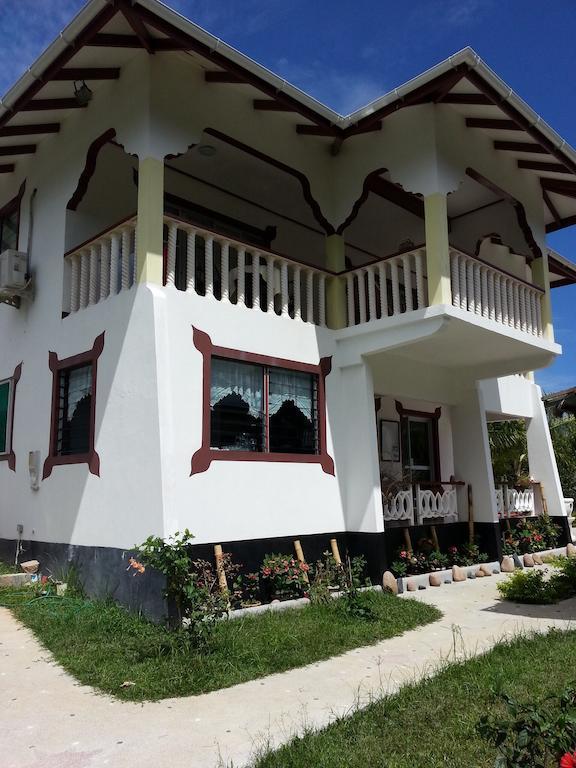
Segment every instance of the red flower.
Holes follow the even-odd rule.
[[[574,754],[567,753],[561,758],[560,763],[560,768],[576,768],[576,752],[572,753]]]

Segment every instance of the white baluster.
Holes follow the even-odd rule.
[[[361,324],[366,323],[366,299],[367,301],[366,292],[365,273],[363,269],[357,272],[358,295],[359,305],[359,320]]]
[[[71,272],[70,285],[70,311],[75,312],[79,309],[80,303],[80,254],[75,254],[70,257],[70,268]]]
[[[386,270],[386,262],[381,261],[378,266],[380,293],[380,302],[381,318],[385,318],[388,317],[388,298]]]
[[[289,316],[289,302],[288,279],[288,264],[286,261],[282,261],[281,266],[281,274],[280,278],[281,286],[281,312],[282,316],[287,317]]]
[[[133,248],[131,256],[130,283],[131,286],[136,283],[137,269],[137,234],[135,226],[131,226],[130,235],[132,241],[133,239]]]
[[[502,323],[508,325],[509,323],[508,295],[508,279],[505,277],[501,277],[501,293],[502,315]]]
[[[302,321],[301,296],[301,268],[296,266],[294,269],[293,282],[294,306],[294,319]]]
[[[177,237],[177,225],[174,223],[170,223],[168,229],[167,265],[166,276],[166,285],[171,287],[175,286],[176,251]]]
[[[488,315],[491,320],[495,320],[496,315],[495,304],[495,274],[493,270],[488,271]]]
[[[260,310],[260,256],[258,252],[254,252],[252,255],[252,309]]]
[[[98,271],[99,249],[97,245],[93,245],[90,249],[89,256],[89,295],[88,302],[90,306],[97,302],[98,294]]]
[[[460,308],[466,311],[468,306],[467,289],[467,259],[461,255],[459,257],[459,271],[460,293]]]
[[[412,280],[411,269],[411,261],[410,254],[404,254],[402,258],[403,275],[404,281],[405,293],[406,311],[409,312],[413,310]]]
[[[326,325],[326,277],[324,273],[320,273],[319,278],[319,322],[320,326],[325,327]]]
[[[514,318],[514,322],[513,324],[516,329],[521,329],[520,309],[519,284],[514,281],[513,284],[513,296]]]
[[[88,251],[83,251],[80,255],[80,308],[84,308],[88,306],[89,285],[90,255]]]
[[[481,287],[480,274],[480,265],[474,262],[473,267],[474,297],[474,313],[481,315],[482,313]]]
[[[349,327],[355,324],[355,313],[354,306],[355,302],[354,291],[354,277],[353,273],[348,272],[346,276],[347,290],[347,326]]]
[[[457,307],[460,307],[460,286],[459,279],[458,258],[458,254],[452,251],[450,255],[451,269],[451,282],[452,304]]]
[[[110,239],[105,238],[102,243],[101,248],[100,271],[100,293],[99,300],[101,301],[108,297],[110,288]]]
[[[488,318],[489,316],[488,284],[488,271],[486,267],[481,267],[480,273],[481,291],[481,313],[484,318]]]
[[[374,269],[370,266],[367,270],[368,280],[368,320],[376,320],[376,298],[375,275]]]
[[[131,242],[131,230],[125,227],[122,231],[121,269],[121,290],[127,290],[130,286],[130,278],[131,272],[130,268]]]
[[[502,323],[502,295],[501,278],[499,273],[495,273],[494,278],[494,288],[495,318],[497,322]]]
[[[542,295],[538,294],[536,297],[536,321],[537,335],[541,337],[543,333],[542,322]]]
[[[229,243],[225,240],[221,245],[221,300],[229,301]]]
[[[395,258],[390,261],[390,268],[392,288],[393,310],[393,315],[401,314],[401,307],[399,286],[398,265],[398,260]]]
[[[187,276],[186,290],[191,292],[195,290],[195,280],[196,262],[195,258],[196,240],[196,234],[195,230],[190,229],[187,233],[186,269],[186,278]]]
[[[474,280],[474,262],[469,258],[466,263],[466,291],[467,311],[475,312]]]
[[[239,247],[237,253],[237,272],[238,276],[237,281],[237,305],[245,306],[245,250],[243,247]]]
[[[310,323],[314,323],[314,272],[310,270],[307,272],[306,309],[306,322]]]
[[[213,237],[209,235],[205,235],[205,245],[204,249],[205,253],[205,297],[214,297],[214,286],[213,277],[214,273],[213,252]]]
[[[526,298],[526,287],[522,285],[519,288],[520,319],[520,325],[523,332],[527,332],[527,321]]]
[[[425,250],[419,250],[415,255],[416,280],[417,306],[418,309],[425,307],[427,304],[425,289],[423,269],[425,257]]]
[[[267,311],[272,314],[275,310],[274,303],[274,289],[275,267],[275,261],[274,256],[266,255],[267,269]]]
[[[535,291],[531,289],[530,294],[531,316],[531,334],[538,335],[537,318],[537,307],[538,297]]]
[[[110,295],[117,295],[119,288],[119,273],[120,251],[121,247],[120,236],[118,232],[114,232],[111,237],[111,253],[110,276]]]

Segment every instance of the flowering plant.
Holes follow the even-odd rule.
[[[576,768],[576,750],[571,754],[566,752],[562,757],[560,761],[559,768]]]
[[[234,580],[231,598],[234,607],[246,607],[259,604],[260,588],[260,575],[256,572],[249,572],[251,573],[238,574]]]
[[[263,578],[267,583],[273,596],[285,599],[301,596],[307,585],[307,574],[310,568],[306,563],[300,562],[289,555],[281,554],[266,554],[260,571]]]

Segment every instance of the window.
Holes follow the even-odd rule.
[[[317,454],[319,449],[317,405],[318,375],[310,373],[214,357],[211,367],[210,406],[210,445],[211,449],[292,454]]]
[[[91,350],[62,360],[53,352],[49,352],[49,365],[53,375],[52,412],[49,453],[44,463],[43,480],[49,476],[55,465],[87,463],[92,474],[99,475],[100,459],[94,447],[95,439],[96,390],[97,374],[97,361],[103,350],[104,344],[104,333],[97,337]]]
[[[438,424],[441,414],[441,408],[437,408],[433,413],[429,413],[406,409],[396,400],[396,409],[400,416],[402,465],[405,473],[416,483],[432,483],[440,481],[440,472]]]
[[[7,204],[0,208],[0,253],[7,249],[12,249],[17,250],[18,246],[20,211],[20,205],[24,190],[24,184],[22,184],[18,195],[8,202]]]
[[[325,381],[331,370],[331,357],[321,358],[318,364],[302,363],[213,345],[208,334],[193,327],[193,342],[203,359],[203,393],[202,444],[192,457],[191,475],[206,471],[213,461],[235,461],[313,463],[320,464],[325,473],[334,475],[334,461],[327,451],[325,403]]]
[[[82,454],[88,453],[90,447],[91,415],[93,368],[92,362],[75,368],[61,369],[58,374],[58,407],[56,443],[53,447],[54,455],[63,456]]]
[[[10,442],[12,399],[12,379],[0,381],[0,455],[4,455],[9,452]]]

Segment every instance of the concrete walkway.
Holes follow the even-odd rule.
[[[7,609],[0,609],[0,689],[2,706],[0,720],[0,764],[5,768],[124,768],[130,764],[143,768],[213,768],[233,762],[235,768],[248,764],[255,751],[267,744],[278,745],[307,725],[319,728],[335,717],[367,702],[373,696],[395,691],[403,684],[435,670],[440,662],[487,650],[498,640],[522,631],[543,631],[552,626],[567,628],[576,617],[576,598],[559,606],[516,606],[498,602],[496,584],[504,576],[495,576],[418,592],[415,598],[438,606],[445,616],[437,623],[411,631],[405,635],[316,664],[205,695],[141,704],[119,702],[78,684],[52,661],[48,652],[41,648],[30,632],[18,624]]]

